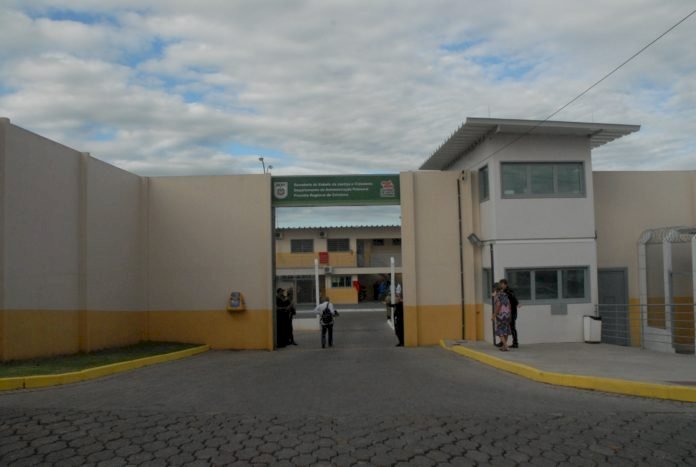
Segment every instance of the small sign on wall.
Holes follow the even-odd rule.
[[[243,294],[240,292],[231,292],[228,302],[227,307],[227,311],[245,311],[245,304]]]
[[[324,265],[328,265],[329,263],[329,253],[327,252],[319,252],[319,263]]]

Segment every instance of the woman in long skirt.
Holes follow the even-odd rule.
[[[495,284],[494,307],[494,314],[493,319],[495,323],[495,335],[498,336],[502,344],[499,350],[504,351],[508,351],[508,345],[507,343],[508,337],[511,333],[511,308],[509,298],[503,291],[502,287],[497,283]]]

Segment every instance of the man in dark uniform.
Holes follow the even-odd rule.
[[[289,338],[288,334],[289,320],[290,322],[287,306],[287,301],[285,297],[284,290],[278,287],[276,297],[276,322],[277,344],[277,348],[285,347],[288,343]]]
[[[507,279],[501,279],[499,283],[503,289],[503,291],[508,297],[510,302],[511,310],[511,322],[510,320],[511,334],[513,339],[512,348],[519,348],[516,326],[517,313],[519,304],[518,299],[517,299],[513,290],[509,288]]]
[[[394,328],[398,341],[397,347],[401,347],[404,346],[404,320],[403,301],[401,296],[398,293],[396,296],[396,303],[392,305],[390,302],[389,306],[394,308]]]
[[[287,289],[285,296],[285,300],[288,317],[287,327],[288,339],[288,344],[293,345],[297,345],[294,339],[293,321],[296,315],[296,310],[293,303],[293,293],[292,289]]]

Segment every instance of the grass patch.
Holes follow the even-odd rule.
[[[67,373],[105,365],[127,361],[179,351],[199,346],[201,344],[193,344],[162,342],[141,342],[134,345],[116,348],[106,349],[93,352],[33,359],[0,363],[0,377],[19,377]]]

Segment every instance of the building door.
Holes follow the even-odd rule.
[[[630,331],[628,311],[627,273],[627,269],[598,269],[599,307],[599,312],[602,319],[602,343],[630,346]]]
[[[297,304],[307,304],[315,302],[315,282],[313,278],[309,278],[307,279],[297,279],[296,282]]]

